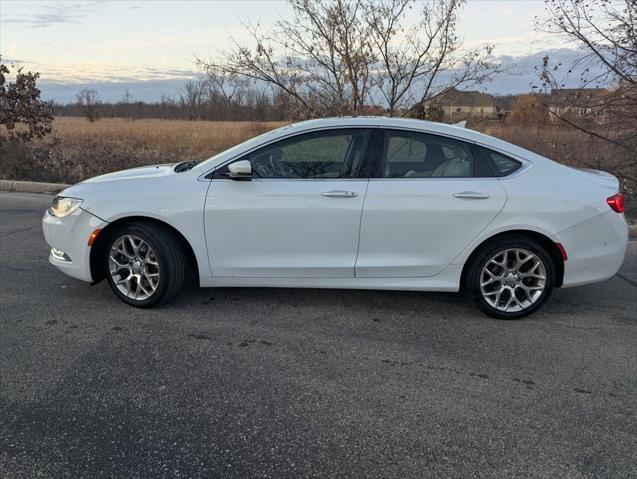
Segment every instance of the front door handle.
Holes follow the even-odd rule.
[[[321,195],[325,197],[330,197],[349,198],[358,197],[358,192],[339,190],[331,190],[333,191],[322,192]]]
[[[488,194],[472,191],[463,191],[465,192],[454,193],[453,195],[455,198],[466,199],[488,199],[489,195]]]

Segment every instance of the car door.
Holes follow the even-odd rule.
[[[370,180],[361,222],[361,235],[356,270],[356,277],[423,277],[436,275],[444,270],[453,260],[501,211],[506,201],[506,192],[497,180],[474,145],[453,139],[414,131],[386,129],[384,133],[383,149],[376,177]]]
[[[267,145],[239,158],[234,161],[248,160],[252,167],[252,176],[247,182],[229,178],[229,163],[215,171],[206,199],[204,216],[207,246],[213,276],[254,278],[275,277],[353,277],[359,238],[360,221],[368,180],[359,177],[371,129],[332,129],[302,134]]]

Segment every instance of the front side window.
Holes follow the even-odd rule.
[[[389,130],[385,132],[384,178],[432,178],[441,177],[462,178],[474,176],[474,157],[468,144],[450,139],[429,134],[407,131]]]
[[[250,161],[253,171],[253,175],[257,178],[270,179],[332,179],[357,177],[362,163],[368,138],[370,133],[369,129],[349,129],[347,130],[329,130],[320,132],[303,134],[295,137],[277,142],[255,151],[242,158]]]

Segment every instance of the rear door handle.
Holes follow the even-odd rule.
[[[488,194],[472,191],[463,191],[465,192],[454,193],[453,195],[455,198],[466,199],[488,199],[489,195]]]
[[[349,198],[358,197],[358,192],[339,190],[331,190],[333,191],[322,192],[321,195],[325,197],[330,197]]]

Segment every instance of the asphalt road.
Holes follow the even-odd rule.
[[[173,304],[149,311],[132,308],[115,299],[105,281],[94,287],[63,275],[47,263],[48,252],[40,230],[40,218],[51,197],[0,192],[0,366],[0,478],[67,477],[399,477],[636,477],[637,469],[637,243],[632,242],[621,275],[603,284],[557,291],[543,311],[523,321],[506,322],[489,319],[458,295],[396,292],[260,289],[189,289]]]

